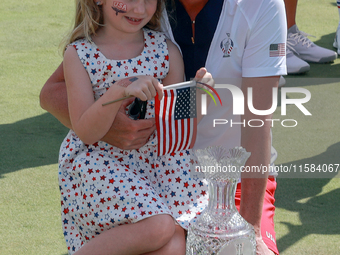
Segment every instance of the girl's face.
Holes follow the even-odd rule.
[[[150,20],[153,16],[156,10],[157,6],[157,0],[102,0],[102,6],[104,18],[104,22],[105,26],[112,26],[113,28],[123,32],[134,32],[138,31],[146,25]]]

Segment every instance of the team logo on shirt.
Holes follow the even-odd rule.
[[[223,57],[230,57],[231,52],[233,48],[234,44],[231,38],[230,37],[230,33],[227,33],[227,38],[223,39],[220,44],[220,47],[223,53]]]

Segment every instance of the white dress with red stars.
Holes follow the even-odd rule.
[[[148,217],[160,214],[171,214],[183,228],[187,229],[190,220],[194,220],[207,204],[207,186],[205,180],[195,179],[190,176],[190,151],[182,151],[174,154],[157,157],[157,138],[155,132],[150,138],[147,144],[138,150],[123,150],[101,141],[91,145],[84,144],[71,129],[60,147],[59,162],[59,181],[61,196],[61,208],[63,231],[70,255],[76,251],[89,240],[104,231],[119,225],[137,222]],[[111,60],[106,58],[94,43],[84,39],[71,43],[77,50],[80,59],[88,73],[92,83],[95,99],[99,98],[116,80],[137,75],[151,75],[161,81],[167,74],[169,69],[169,56],[165,37],[162,33],[144,29],[144,36],[145,44],[143,52],[135,58],[123,60]],[[154,118],[154,101],[148,101],[146,118]]]

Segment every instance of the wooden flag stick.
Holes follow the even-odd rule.
[[[171,85],[166,86],[165,85],[164,90],[169,89],[175,88],[188,87],[195,87],[196,85],[196,83],[192,81],[188,81],[190,82],[183,82]],[[128,96],[121,98],[102,104],[102,106],[105,106],[128,98],[132,97],[134,96]]]
[[[111,101],[107,102],[101,105],[104,106],[117,102],[121,101],[125,99],[133,97],[132,95],[124,97]]]

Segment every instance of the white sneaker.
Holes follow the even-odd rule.
[[[287,74],[299,74],[307,72],[310,70],[310,65],[306,62],[295,55],[292,50],[293,50],[288,42],[287,41],[286,56]]]
[[[318,46],[308,39],[307,36],[311,36],[310,35],[299,30],[296,25],[295,25],[288,29],[287,45],[289,44],[292,48],[295,54],[300,58],[308,62],[324,63],[334,61],[337,57],[337,53],[331,50]]]
[[[340,23],[339,23],[336,33],[334,40],[333,47],[337,48],[337,52],[340,56]]]

